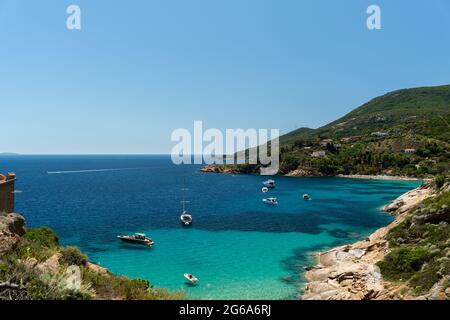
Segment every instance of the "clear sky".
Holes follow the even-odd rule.
[[[177,128],[193,128],[193,120],[202,120],[206,128],[278,128],[285,133],[302,126],[317,127],[333,120],[378,95],[400,88],[446,84],[450,83],[450,1],[446,0],[339,0],[328,1],[308,0],[144,0],[140,1],[72,0],[0,0],[0,152],[41,153],[169,153],[174,143],[170,141],[170,133]],[[382,30],[369,31],[366,27],[366,8],[377,3],[382,9]],[[81,7],[81,30],[67,30],[66,25],[66,9],[72,3]]]

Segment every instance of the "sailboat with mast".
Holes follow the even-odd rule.
[[[187,190],[185,187],[185,181],[184,179],[183,194],[183,200],[181,201],[182,205],[182,213],[180,216],[180,218],[182,225],[187,226],[188,226],[192,225],[193,219],[192,220],[192,215],[186,210],[185,205],[185,204],[190,202],[185,200],[185,191]]]

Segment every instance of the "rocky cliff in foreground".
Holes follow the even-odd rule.
[[[26,231],[25,228],[25,220],[22,216],[17,214],[12,213],[10,214],[0,215],[0,257],[5,254],[15,249],[20,240],[20,237],[24,235]]]
[[[26,230],[26,220],[20,215],[15,213],[5,214],[0,212],[0,300],[30,300],[99,299],[129,300],[133,299],[148,300],[184,299],[184,293],[170,293],[166,290],[153,288],[148,281],[140,279],[132,279],[122,276],[116,276],[103,267],[89,262],[88,258],[75,247],[66,247],[60,246],[58,237],[52,230],[46,227]]]
[[[349,300],[374,299],[379,300],[402,299],[450,299],[450,244],[449,225],[450,221],[449,200],[450,189],[448,185],[437,191],[429,185],[425,185],[401,196],[384,209],[396,215],[395,221],[388,226],[378,230],[362,241],[349,245],[339,247],[317,254],[318,265],[307,272],[305,276],[308,282],[305,288],[303,299],[310,300]]]

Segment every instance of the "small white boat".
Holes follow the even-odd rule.
[[[266,193],[270,190],[266,187],[263,187],[261,191],[264,193]]]
[[[271,205],[278,205],[278,203],[277,198],[266,198],[262,200],[263,203]]]
[[[275,188],[275,181],[270,179],[268,180],[263,182],[263,186],[269,188]]]
[[[184,276],[190,283],[195,284],[197,281],[198,283],[198,277],[197,279],[194,275],[187,273],[185,273]]]
[[[183,194],[183,200],[181,201],[182,205],[182,213],[180,216],[180,218],[182,225],[186,226],[190,226],[192,224],[193,220],[192,215],[188,213],[185,208],[185,204],[190,202],[185,200],[185,191],[187,190],[185,187],[185,181],[184,179]]]
[[[309,194],[303,194],[303,196],[302,196],[305,201],[310,200],[311,200],[311,198]]]
[[[191,215],[186,211],[182,211],[184,212],[180,215],[180,219],[183,225],[187,226],[191,225],[193,220]]]

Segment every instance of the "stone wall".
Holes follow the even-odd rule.
[[[0,213],[3,212],[9,213],[14,212],[14,203],[15,177],[15,173],[9,173],[5,176],[0,174]]]

